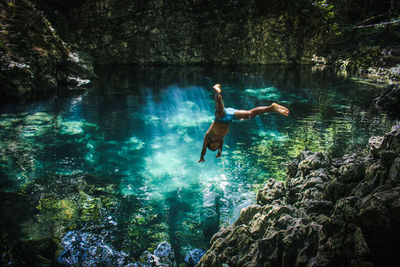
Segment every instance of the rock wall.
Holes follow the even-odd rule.
[[[58,1],[35,1],[47,5],[49,16],[66,39],[94,56],[96,63],[104,64],[112,63],[155,64],[256,64],[293,63],[309,63],[322,37],[326,32],[324,19],[317,6],[312,5],[310,1],[261,1],[257,0],[245,1],[225,1],[195,0],[187,1],[155,0],[119,1],[113,0],[73,1],[69,4]]]
[[[243,209],[236,223],[230,226],[222,228],[211,240],[211,247],[197,266],[388,266],[397,261],[397,254],[400,247],[400,124],[396,124],[390,132],[381,137],[371,137],[370,142],[370,152],[366,155],[346,155],[342,158],[332,159],[324,152],[313,153],[305,150],[289,165],[286,183],[272,180],[257,194],[257,204]]]
[[[77,85],[77,81],[78,77],[85,78],[94,78],[93,67],[90,62],[83,62],[79,58],[77,53],[73,54],[66,43],[61,40],[56,31],[44,14],[31,2],[27,0],[16,1],[4,0],[0,0],[0,21],[1,25],[0,34],[0,67],[1,71],[0,78],[0,101],[6,101],[10,99],[25,99],[44,94],[54,93],[69,85]]]

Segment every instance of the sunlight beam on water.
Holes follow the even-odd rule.
[[[249,191],[233,186],[231,180],[236,178],[231,176],[229,162],[215,158],[215,153],[209,151],[206,157],[206,162],[198,164],[205,132],[214,119],[213,108],[210,104],[210,93],[202,87],[195,87],[183,88],[176,86],[171,86],[162,90],[157,96],[148,88],[144,91],[146,102],[143,109],[147,119],[145,125],[146,141],[148,145],[144,145],[143,171],[141,175],[145,180],[146,187],[141,190],[147,190],[147,196],[157,201],[165,201],[165,198],[176,190],[189,190],[196,186],[200,191],[207,192],[203,201],[212,205],[222,205],[223,216],[227,221],[235,211],[238,216],[237,207],[241,207],[241,203],[248,203],[255,197],[248,194],[243,198],[243,191]],[[223,204],[215,204],[215,198],[221,199]],[[227,156],[229,148],[225,148],[223,156]],[[127,184],[126,188],[133,188],[136,186]]]
[[[207,110],[201,110],[198,106],[205,106],[204,102],[206,98],[200,98],[192,92],[200,91],[200,94],[206,95],[205,90],[200,88],[189,88],[185,89],[177,87],[168,87],[161,92],[160,99],[157,101],[152,98],[147,103],[145,109],[149,116],[159,118],[163,122],[155,121],[148,121],[145,131],[151,133],[147,137],[148,141],[151,145],[152,149],[146,151],[147,155],[145,158],[146,168],[154,177],[167,175],[173,177],[193,176],[193,170],[187,166],[189,165],[193,168],[193,164],[199,156],[200,150],[202,143],[202,125],[205,123],[211,123],[213,118]]]

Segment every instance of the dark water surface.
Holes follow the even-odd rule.
[[[155,244],[165,240],[170,242],[177,253],[178,261],[192,248],[207,248],[209,240],[221,224],[231,223],[237,218],[240,209],[254,202],[256,189],[260,188],[268,178],[285,179],[286,166],[302,150],[327,150],[334,156],[365,150],[370,136],[384,134],[393,123],[370,104],[377,92],[377,86],[364,80],[348,77],[340,77],[334,74],[309,68],[268,67],[249,67],[238,69],[189,67],[175,68],[159,67],[145,68],[123,67],[108,67],[100,70],[99,79],[92,91],[76,91],[64,96],[22,105],[8,105],[0,108],[0,164],[2,213],[19,219],[3,219],[2,225],[15,224],[14,230],[8,234],[16,240],[38,240],[50,235],[61,239],[69,229],[103,234],[114,247],[136,257],[145,249],[154,249]],[[216,82],[221,84],[225,106],[240,109],[248,109],[277,102],[288,107],[291,112],[288,118],[275,114],[266,114],[251,120],[234,123],[226,139],[222,158],[215,159],[216,152],[207,151],[205,163],[198,164],[204,134],[213,120],[214,106],[211,89]],[[17,204],[32,206],[21,215]]]

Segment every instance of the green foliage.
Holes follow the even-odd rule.
[[[321,13],[326,21],[329,21],[335,18],[334,6],[331,4],[330,4],[325,0],[318,0],[320,1],[315,1],[312,3],[314,6],[318,8],[318,9]]]
[[[8,4],[8,6],[13,8],[16,7],[16,6],[13,1],[9,1]]]
[[[338,24],[339,23],[334,23],[332,29],[334,33],[337,37],[340,37],[343,33]]]

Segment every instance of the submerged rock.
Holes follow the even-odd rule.
[[[117,251],[105,242],[104,238],[100,235],[70,231],[63,238],[61,243],[65,250],[60,255],[57,262],[68,265],[91,266],[97,266],[101,265],[106,266],[127,266],[131,261],[129,257],[126,253]]]
[[[105,238],[101,235],[84,232],[74,231],[69,231],[62,239],[61,244],[64,248],[57,260],[59,263],[70,266],[135,266],[148,267],[152,266],[167,267],[176,266],[174,251],[168,242],[162,242],[157,245],[157,247],[153,253],[146,251],[140,256],[140,262],[134,263],[128,254],[122,251],[118,251],[111,245],[106,242]],[[200,256],[196,258],[199,260]]]
[[[221,229],[211,240],[211,247],[201,259],[198,266],[357,266],[388,266],[397,260],[397,252],[400,248],[400,170],[400,126],[398,123],[390,132],[379,138],[372,138],[370,142],[371,149],[368,155],[346,155],[338,159],[332,159],[325,153],[302,152],[289,166],[286,184],[271,180],[257,195],[257,204],[242,210],[236,223]]]
[[[205,251],[201,249],[194,249],[190,251],[189,251],[187,255],[185,257],[185,262],[190,266],[195,266],[200,260],[203,255],[204,255]]]
[[[159,244],[158,244],[156,249],[152,255],[149,251],[145,251],[140,258],[140,263],[137,263],[138,265],[143,267],[152,266],[168,267],[172,266],[176,266],[174,251],[169,243],[165,241]]]
[[[66,250],[60,260],[65,263],[71,262],[73,264],[81,260],[88,263],[92,260],[97,263],[110,262],[116,262],[123,259],[127,262],[128,257],[119,250],[137,249],[137,245],[131,239],[126,228],[130,225],[129,217],[126,212],[133,212],[138,208],[137,199],[133,196],[122,195],[115,189],[119,187],[114,179],[87,175],[47,175],[33,181],[15,193],[0,193],[0,247],[4,260],[2,264],[9,262],[19,266],[34,259],[36,263],[31,266],[53,266],[58,258],[57,244],[62,243]]]

